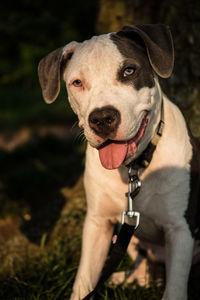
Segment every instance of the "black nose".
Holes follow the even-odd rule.
[[[121,118],[120,113],[117,109],[111,106],[103,106],[105,107],[94,109],[90,114],[88,119],[90,128],[98,135],[103,138],[110,137],[111,134],[115,134],[118,127],[120,123]]]

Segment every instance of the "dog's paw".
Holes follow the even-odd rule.
[[[72,293],[69,299],[70,300],[81,300],[80,296],[78,294]]]
[[[143,286],[148,285],[150,280],[150,276],[148,272],[147,263],[147,259],[143,259],[138,266],[128,272],[122,271],[113,273],[111,277],[110,276],[109,285],[111,286],[116,285],[114,286],[120,285],[124,283],[133,283],[135,280],[141,286]]]
[[[122,272],[116,272],[112,274],[109,281],[109,285],[111,286],[116,285],[114,286],[121,285],[125,280],[125,271],[120,271]]]
[[[80,293],[73,292],[70,297],[69,300],[81,300],[88,295],[89,291],[85,292],[81,292],[83,293],[78,292]],[[89,299],[91,300],[94,298],[92,297]]]
[[[148,286],[150,279],[150,275],[148,271],[148,268],[147,259],[143,259],[137,268],[128,274],[126,280],[127,283],[131,283],[135,281],[141,286]]]

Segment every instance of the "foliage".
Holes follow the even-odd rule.
[[[1,36],[0,53],[0,122],[0,129],[5,128],[14,129],[17,127],[34,125],[37,126],[47,123],[74,123],[74,116],[67,102],[67,98],[66,91],[61,94],[57,102],[50,107],[44,104],[41,95],[41,91],[38,80],[37,69],[40,59],[55,49],[73,40],[81,41],[88,38],[94,34],[94,26],[97,9],[97,0],[75,1],[68,1],[60,0],[58,1],[21,0],[8,2],[4,1],[0,3],[0,32]]]
[[[56,102],[51,105],[47,105],[42,98],[41,91],[37,88],[33,89],[29,89],[21,87],[13,87],[10,89],[4,86],[0,90],[0,128],[10,130],[25,126],[36,127],[42,126],[46,124],[52,125],[57,124],[69,125],[76,122],[76,118],[71,109],[67,100],[67,95],[64,85],[59,96]]]
[[[21,1],[1,2],[0,7],[0,30],[1,34],[0,55],[1,59],[0,68],[0,84],[10,84],[21,85],[25,87],[34,87],[37,83],[37,65],[40,59],[49,52],[67,43],[72,40],[81,40],[90,37],[94,32],[94,25],[97,6],[97,1],[92,1],[88,0],[84,1],[79,0],[75,1],[66,1],[62,0],[56,1],[51,0],[47,2],[37,0],[33,1],[29,0],[19,0]]]

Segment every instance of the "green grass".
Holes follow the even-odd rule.
[[[15,299],[21,300],[42,299],[54,300],[59,299],[63,299],[64,295],[68,300],[77,265],[73,260],[73,254],[69,253],[69,249],[61,243],[56,243],[49,249],[41,251],[40,256],[34,259],[30,257],[27,257],[27,261],[18,266],[18,271],[12,276],[6,278],[0,279],[0,299],[8,300]]]
[[[74,249],[73,243],[80,247],[80,239],[77,240],[77,237],[73,237],[74,241],[70,240],[67,236],[66,239],[61,241],[54,241],[53,245],[47,249],[40,249],[40,256],[34,259],[27,257],[27,261],[18,266],[18,271],[11,276],[3,279],[0,276],[0,299],[9,300],[29,300],[33,299],[42,300],[54,300],[69,299],[74,279],[77,269],[77,257],[71,249],[70,246]],[[116,288],[112,289],[105,286],[101,289],[95,297],[95,299],[100,299],[104,300],[109,299],[119,299],[124,300],[128,299],[155,300],[161,298],[161,289],[157,288],[153,283],[150,288],[143,288],[136,285],[134,289],[132,284],[123,288]]]

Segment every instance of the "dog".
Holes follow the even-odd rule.
[[[146,166],[140,164],[136,167],[138,175],[142,183],[141,190],[134,200],[134,210],[139,212],[141,216],[140,224],[135,234],[140,240],[145,242],[149,247],[163,249],[166,268],[166,285],[162,300],[186,300],[188,279],[194,255],[195,244],[199,237],[200,222],[198,217],[200,189],[200,163],[199,146],[191,135],[183,116],[178,107],[170,101],[161,89],[158,78],[168,78],[172,74],[174,63],[174,49],[170,29],[162,24],[124,26],[120,31],[94,37],[81,43],[74,41],[52,52],[40,61],[38,71],[44,99],[48,104],[56,100],[60,90],[60,80],[65,80],[70,105],[78,118],[80,128],[84,129],[84,134],[88,142],[86,153],[86,163],[84,175],[84,182],[87,200],[87,213],[84,225],[81,260],[70,300],[82,299],[95,287],[107,256],[115,224],[121,221],[121,213],[127,209],[127,189],[128,175],[127,166],[139,160],[152,143],[151,157]],[[161,120],[161,132],[156,132]]]

